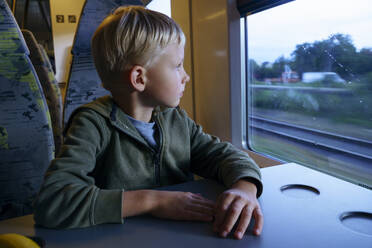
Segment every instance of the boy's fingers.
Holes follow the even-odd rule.
[[[201,193],[194,193],[194,196],[201,198],[204,198]]]
[[[205,204],[197,202],[195,203],[193,203],[185,207],[186,210],[190,210],[191,211],[200,213],[208,215],[213,216],[214,210],[213,205]]]
[[[245,202],[240,200],[235,200],[230,206],[225,217],[223,224],[220,228],[219,232],[222,237],[226,237],[230,232],[237,221],[245,205]]]
[[[264,222],[263,214],[259,206],[258,207],[257,206],[253,212],[253,217],[255,218],[255,222],[254,231],[253,231],[255,235],[260,235],[262,231]]]
[[[198,195],[194,195],[191,197],[195,200],[202,202],[204,205],[204,203],[206,204],[213,205],[214,207],[215,203],[214,201],[213,203],[213,201],[203,197],[204,196]]]
[[[197,200],[198,200],[209,203],[213,205],[216,204],[211,200],[210,200],[204,197],[200,194],[194,194],[192,197]]]
[[[242,211],[240,217],[239,223],[234,234],[234,237],[238,239],[241,239],[246,231],[247,227],[248,227],[251,220],[252,212],[251,212],[249,207],[247,206],[245,206]]]
[[[215,203],[211,201],[207,200],[208,201],[202,200],[194,200],[190,202],[193,204],[195,204],[203,206],[214,209],[215,207]]]
[[[222,195],[218,200],[216,205],[215,214],[215,220],[213,226],[213,228],[214,232],[218,232],[220,228],[220,227],[223,223],[228,210],[230,205],[234,198],[232,196],[228,195]]]
[[[196,221],[203,221],[208,222],[213,220],[213,215],[205,214],[198,212],[196,212],[191,210],[187,210],[186,209],[184,218],[185,220]]]

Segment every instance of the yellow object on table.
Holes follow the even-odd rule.
[[[40,247],[36,242],[29,238],[25,236],[19,234],[13,233],[8,233],[6,234],[0,234],[0,247],[3,248],[40,248]]]

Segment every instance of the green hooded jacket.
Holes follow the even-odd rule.
[[[259,168],[246,153],[235,148],[229,143],[221,141],[217,138],[203,132],[201,127],[188,117],[186,112],[178,108],[155,109],[152,117],[159,129],[160,142],[158,151],[153,150],[138,132],[126,115],[113,101],[111,97],[106,96],[81,107],[74,112],[70,119],[64,143],[58,157],[52,161],[46,173],[43,184],[34,204],[34,217],[36,224],[51,228],[70,228],[85,227],[105,223],[123,223],[122,212],[122,191],[127,190],[148,189],[185,182],[192,179],[193,173],[203,177],[216,180],[229,187],[239,179],[245,178],[256,184],[258,197],[262,191],[261,177]]]

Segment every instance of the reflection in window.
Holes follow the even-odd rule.
[[[372,189],[372,35],[369,30],[372,23],[372,7],[367,0],[355,0],[351,5],[349,0],[298,0],[247,17],[248,47],[248,91],[249,101],[248,142],[253,150],[290,162],[294,161],[340,177]]]

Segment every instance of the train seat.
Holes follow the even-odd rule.
[[[35,71],[28,56],[29,52],[19,28],[5,0],[0,0],[0,159],[0,220],[32,213],[32,202],[41,185],[45,171],[54,155],[54,143],[48,107]]]
[[[91,53],[90,41],[96,29],[105,17],[113,10],[120,6],[127,5],[142,5],[141,0],[87,0],[84,5],[75,36],[74,43],[71,52],[73,57],[72,60],[68,82],[66,88],[66,95],[64,103],[63,123],[66,124],[73,111],[78,107],[84,104],[92,101],[102,96],[111,94],[101,86],[101,81],[96,71]]]
[[[50,113],[53,131],[55,147],[55,153],[58,154],[59,149],[62,143],[62,97],[53,72],[48,58],[47,56],[43,55],[42,47],[37,42],[33,34],[28,30],[22,30],[23,35],[30,52],[30,58],[32,62],[37,74],[43,90]]]
[[[58,103],[59,108],[60,106],[61,120],[61,124],[62,122],[63,103],[63,99],[60,87],[59,88],[58,82],[55,76],[55,72],[53,69],[51,62],[45,49],[41,44],[39,44],[40,52],[41,50],[42,54],[44,60],[46,64],[46,67],[48,71],[49,79],[52,83],[52,86],[55,91],[57,95]]]

